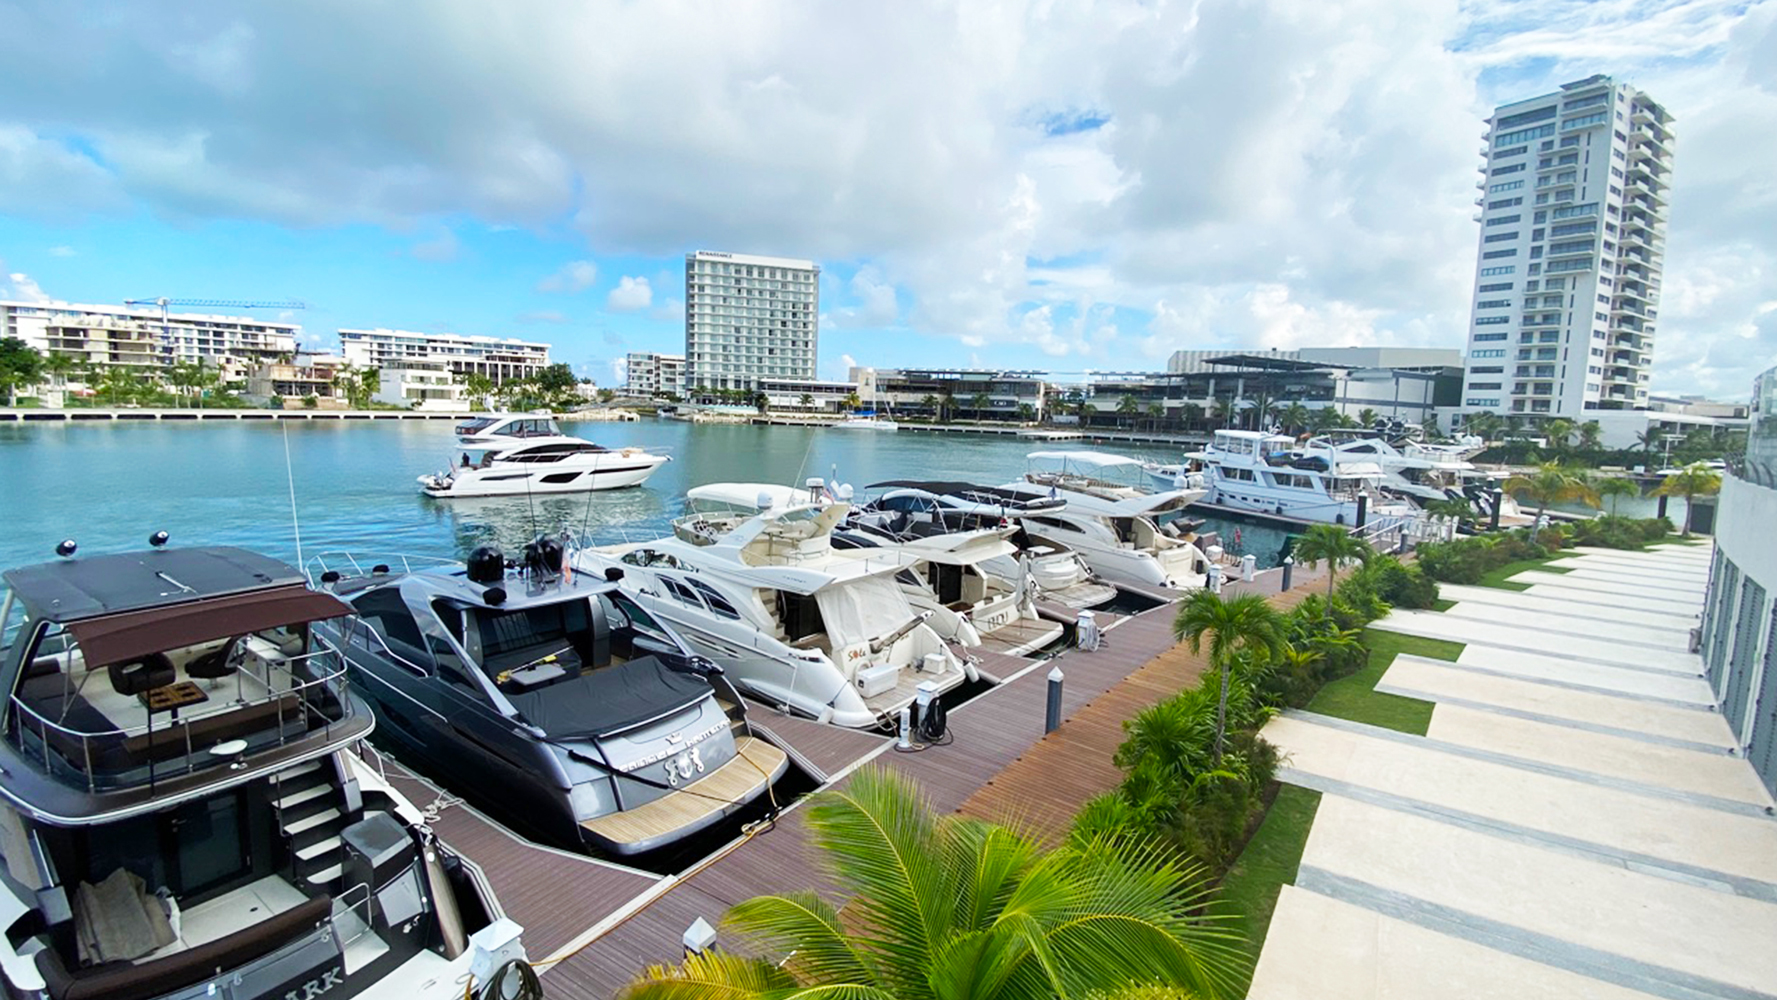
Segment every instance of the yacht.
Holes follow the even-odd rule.
[[[9,690],[0,745],[0,901],[9,933],[0,939],[0,968],[9,998],[137,1000],[346,998],[365,994],[443,999],[462,995],[473,964],[495,955],[523,955],[521,942],[476,867],[435,839],[419,813],[354,751],[373,726],[372,714],[348,685],[343,655],[319,626],[344,621],[351,609],[335,597],[310,589],[294,567],[238,548],[164,548],[166,534],[156,533],[147,551],[76,558],[72,540],[57,547],[62,560],[6,571],[0,618],[6,625],[0,675]]]
[[[978,647],[1009,655],[1023,655],[1048,646],[1063,637],[1063,624],[1041,618],[1036,607],[1037,590],[1027,574],[1019,573],[1018,547],[1008,539],[1020,529],[1009,526],[917,533],[900,533],[853,519],[847,530],[834,532],[834,546],[846,548],[897,547],[913,561],[894,578],[915,610],[932,612],[926,623],[945,640],[966,647]],[[1011,572],[996,573],[988,568],[995,563]]]
[[[454,428],[462,452],[450,469],[417,477],[423,493],[434,498],[477,497],[587,492],[628,487],[642,484],[671,457],[639,447],[608,448],[565,434],[552,417],[531,415],[497,415],[472,418]]]
[[[1294,449],[1297,458],[1320,458],[1325,464],[1321,471],[1337,472],[1357,467],[1367,472],[1372,467],[1381,474],[1377,484],[1379,489],[1420,503],[1448,499],[1458,494],[1465,481],[1477,473],[1476,467],[1456,450],[1442,446],[1426,446],[1410,440],[1401,441],[1400,446],[1375,431],[1330,431],[1313,437]]]
[[[1067,506],[1063,499],[953,481],[897,480],[873,484],[867,488],[878,492],[873,500],[855,509],[846,524],[888,534],[894,540],[1005,526],[1014,529],[1007,537],[1017,551],[1009,555],[994,555],[977,563],[983,573],[1029,588],[1033,599],[1078,610],[1098,607],[1118,597],[1116,588],[1098,578],[1079,553],[1056,541],[1033,538],[1019,519],[1023,515],[1060,511]]]
[[[925,689],[927,698],[980,678],[973,664],[958,657],[929,623],[936,610],[915,610],[894,578],[914,561],[894,548],[837,549],[832,533],[849,512],[849,503],[828,500],[818,480],[810,480],[811,493],[765,484],[716,484],[693,488],[687,497],[693,512],[674,520],[672,536],[646,542],[576,550],[571,561],[576,572],[617,576],[625,593],[685,638],[691,649],[721,665],[736,688],[761,700],[834,725],[857,728],[887,725]]]
[[[1184,509],[1204,496],[1204,489],[1186,486],[1155,492],[1135,483],[1145,470],[1142,462],[1125,456],[1089,451],[1043,451],[1029,454],[1033,467],[1023,480],[1001,487],[1029,499],[1048,498],[1066,503],[1062,509],[1019,514],[1020,523],[1031,536],[1076,550],[1099,576],[1115,584],[1188,590],[1204,586],[1211,561],[1195,543],[1195,529],[1202,522],[1184,519]]]
[[[898,423],[891,418],[878,416],[873,412],[865,412],[849,413],[844,419],[828,426],[838,429],[893,432],[898,430]]]
[[[747,733],[742,703],[713,664],[692,654],[675,635],[605,577],[571,573],[560,541],[544,538],[530,544],[512,568],[498,549],[483,545],[464,564],[391,573],[386,562],[366,572],[323,571],[322,585],[352,606],[358,621],[329,630],[381,724],[381,733],[446,780],[447,785],[533,838],[573,849],[627,856],[661,848],[719,822],[765,793],[788,767],[785,752]]]
[[[1216,430],[1207,449],[1184,456],[1198,467],[1186,475],[1203,475],[1207,502],[1225,507],[1305,521],[1356,525],[1361,501],[1366,508],[1366,519],[1411,518],[1416,510],[1412,505],[1384,497],[1378,488],[1384,475],[1378,463],[1338,460],[1336,468],[1325,455],[1301,455],[1294,452],[1295,438],[1258,431]]]

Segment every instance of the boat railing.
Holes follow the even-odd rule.
[[[45,772],[71,776],[90,793],[146,784],[151,790],[157,782],[193,773],[205,767],[232,762],[243,754],[269,748],[262,738],[271,735],[271,746],[282,746],[319,729],[326,732],[351,714],[344,655],[334,645],[317,637],[322,648],[306,654],[264,659],[265,676],[253,675],[245,662],[236,668],[265,688],[265,694],[249,696],[242,685],[236,688],[239,696],[225,711],[178,718],[174,711],[158,726],[150,710],[143,725],[96,728],[69,724],[66,718],[71,701],[64,696],[62,719],[52,719],[15,692],[9,699],[17,724],[12,737],[21,750],[40,754]],[[26,734],[35,736],[36,747],[26,745]],[[338,709],[332,713],[325,708],[328,697]],[[146,776],[135,774],[145,765]]]
[[[355,552],[344,550],[329,550],[314,555],[305,562],[304,571],[312,586],[324,572],[338,572],[344,575],[360,577],[392,572],[398,565],[402,574],[425,568],[457,567],[461,561],[445,557],[379,552]]]
[[[331,919],[342,952],[358,940],[373,932],[371,905],[372,894],[367,883],[361,882],[350,887],[334,897],[335,911]],[[339,930],[340,916],[347,912],[356,914],[359,925],[351,930],[350,937],[341,935]]]

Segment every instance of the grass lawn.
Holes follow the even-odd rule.
[[[1432,611],[1443,612],[1454,606],[1457,602],[1440,598],[1434,600]]]
[[[1433,703],[1375,691],[1375,686],[1398,653],[1410,653],[1426,657],[1454,661],[1463,649],[1463,644],[1400,634],[1379,629],[1365,629],[1363,642],[1370,651],[1365,666],[1353,674],[1328,682],[1307,706],[1307,711],[1424,736],[1433,710]]]
[[[1520,572],[1533,569],[1554,573],[1568,573],[1570,569],[1545,565],[1551,560],[1565,557],[1562,554],[1542,559],[1533,559],[1512,562],[1483,573],[1478,585],[1520,591],[1529,589],[1529,584],[1511,581],[1508,578]]]
[[[1321,797],[1319,792],[1290,785],[1283,785],[1265,818],[1221,883],[1220,896],[1240,918],[1239,925],[1246,935],[1246,948],[1254,965],[1258,959],[1282,885],[1294,882],[1311,824]],[[1250,978],[1235,995],[1243,995],[1250,982]]]

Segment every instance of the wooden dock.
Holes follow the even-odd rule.
[[[918,781],[937,811],[1015,821],[1051,840],[1065,831],[1080,803],[1121,780],[1111,760],[1125,718],[1195,681],[1205,666],[1171,640],[1175,604],[1128,616],[1100,616],[1104,641],[1097,651],[1071,650],[1045,661],[971,649],[983,674],[1001,682],[949,713],[951,742],[904,753],[882,734],[839,729],[754,706],[753,732],[779,745],[826,789],[843,789],[858,766],[870,764],[892,768]],[[802,800],[787,807],[774,823],[756,827],[680,875],[658,876],[526,844],[468,808],[451,804],[439,811],[439,835],[483,867],[511,917],[525,926],[527,951],[541,969],[545,991],[552,1000],[609,1000],[648,964],[673,962],[682,957],[682,933],[699,917],[716,926],[729,907],[757,895],[797,890],[831,893],[805,828]],[[1057,666],[1065,674],[1061,729],[1046,737],[1043,731],[1049,672]],[[1280,572],[1273,569],[1248,582],[1230,580],[1226,592],[1277,592]],[[1297,567],[1294,591],[1281,600],[1293,605],[1321,575]],[[433,802],[439,794],[431,784],[407,777],[415,803]]]

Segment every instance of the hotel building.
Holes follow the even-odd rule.
[[[812,261],[698,250],[685,258],[685,387],[695,389],[755,390],[766,379],[816,379],[820,268]]]
[[[341,354],[353,365],[362,368],[416,368],[429,370],[440,363],[452,375],[478,374],[488,377],[496,383],[533,376],[549,365],[549,344],[514,339],[444,333],[424,333],[384,329],[340,329]]]
[[[1585,420],[1596,410],[1647,408],[1673,156],[1672,116],[1647,94],[1607,76],[1597,75],[1562,86],[1557,92],[1499,107],[1489,121],[1476,202],[1480,232],[1462,409]]]

